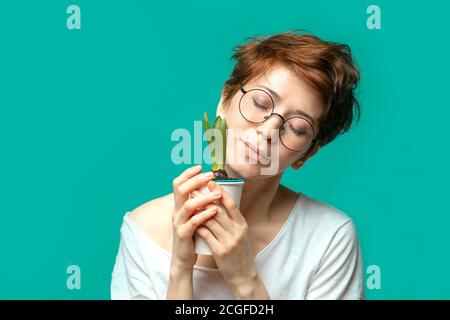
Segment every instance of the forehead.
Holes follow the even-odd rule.
[[[256,77],[250,81],[245,85],[249,88],[252,87],[267,87],[276,92],[282,100],[278,101],[274,97],[276,108],[279,107],[287,111],[298,109],[310,115],[315,121],[317,123],[324,108],[323,104],[320,98],[313,89],[308,86],[306,82],[297,75],[287,68],[283,66],[274,66],[263,75]]]

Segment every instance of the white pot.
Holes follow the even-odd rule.
[[[221,186],[233,199],[235,201],[238,208],[240,207],[240,203],[242,192],[243,186],[245,181],[241,179],[235,179],[233,180],[212,180],[217,184]],[[198,254],[208,255],[212,255],[211,249],[205,240],[195,232],[194,237],[195,252]],[[210,191],[207,185],[205,185],[198,191],[206,193]]]

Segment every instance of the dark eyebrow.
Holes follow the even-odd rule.
[[[310,115],[299,109],[297,109],[293,112],[300,115],[306,118],[311,121],[311,122],[316,128],[316,123],[315,121]],[[260,87],[265,89],[270,92],[271,95],[278,101],[282,100],[279,94],[268,87],[263,85],[259,85]]]

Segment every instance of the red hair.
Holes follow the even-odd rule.
[[[321,99],[325,109],[319,120],[318,144],[322,146],[334,140],[336,136],[349,130],[355,114],[360,118],[360,106],[355,94],[355,89],[358,83],[360,75],[348,45],[324,41],[315,36],[306,34],[296,34],[293,30],[285,33],[264,37],[254,36],[245,44],[236,46],[232,57],[236,62],[230,77],[225,83],[223,91],[223,102],[226,107],[239,89],[239,86],[267,72],[275,65],[285,66],[296,74],[309,85]]]

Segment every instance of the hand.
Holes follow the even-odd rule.
[[[216,215],[202,224],[197,230],[198,234],[207,242],[210,247],[219,270],[227,283],[236,290],[241,286],[247,286],[256,282],[258,278],[257,272],[249,235],[247,222],[234,201],[228,193],[211,180],[207,186],[212,190],[219,190],[222,194],[222,198],[217,201],[219,205],[209,205],[209,207],[217,207],[218,211]]]
[[[205,222],[217,213],[217,207],[211,207],[204,209],[202,208],[221,197],[220,193],[215,194],[212,192],[202,194],[193,198],[189,198],[190,193],[196,189],[208,183],[213,177],[212,171],[203,174],[199,174],[202,166],[190,167],[173,180],[174,206],[172,217],[173,236],[172,243],[172,266],[176,266],[179,269],[191,269],[196,262],[198,255],[195,253],[193,235],[199,225]]]

